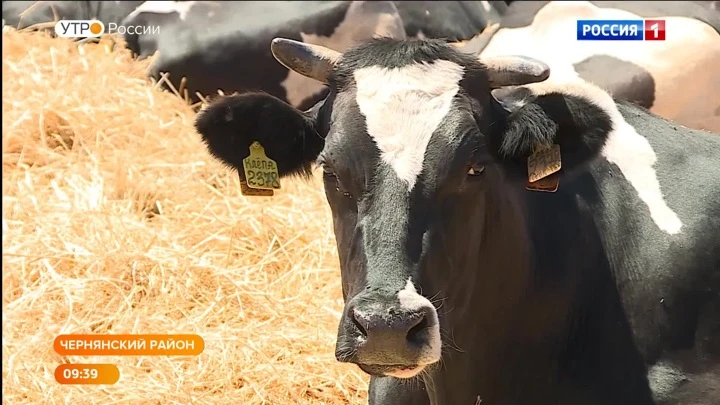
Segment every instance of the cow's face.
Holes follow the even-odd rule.
[[[370,374],[410,378],[440,359],[442,345],[438,312],[428,297],[436,292],[423,290],[423,280],[444,269],[427,263],[426,256],[441,253],[432,238],[442,224],[441,215],[451,207],[468,206],[482,186],[487,133],[508,114],[491,95],[490,89],[545,80],[550,70],[540,62],[523,58],[494,59],[482,63],[473,56],[462,54],[437,41],[400,41],[383,39],[353,48],[342,55],[327,49],[286,40],[274,40],[272,50],[277,59],[287,67],[331,86],[328,97],[308,112],[300,112],[266,95],[248,95],[225,99],[208,108],[198,119],[198,128],[214,155],[235,166],[248,153],[241,150],[255,138],[263,143],[269,156],[277,161],[282,175],[301,171],[313,162],[322,167],[326,194],[332,213],[341,263],[343,294],[346,303],[339,328],[336,351],[337,360],[354,362]]]

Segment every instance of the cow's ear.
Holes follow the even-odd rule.
[[[324,140],[316,131],[315,124],[319,108],[322,102],[306,112],[301,111],[273,96],[263,93],[249,93],[221,97],[209,103],[197,116],[195,126],[210,154],[222,162],[238,170],[239,174],[243,177],[243,159],[248,157],[250,144],[257,140],[264,148],[266,155],[275,161],[281,177],[295,174],[304,175],[311,175],[311,165],[323,148]]]
[[[578,172],[600,154],[614,125],[607,109],[608,103],[615,109],[612,99],[606,94],[599,94],[603,99],[595,102],[586,96],[558,91],[550,91],[540,95],[531,85],[509,88],[501,88],[492,92],[492,98],[495,103],[495,111],[499,113],[502,123],[489,136],[488,145],[490,150],[505,167],[510,168],[517,173],[527,177],[527,160],[538,145],[559,145],[561,158],[561,176]]]

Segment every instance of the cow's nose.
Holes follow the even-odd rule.
[[[409,378],[418,374],[427,366],[440,361],[442,345],[437,311],[429,300],[416,292],[409,280],[407,286],[398,292],[389,294],[385,291],[368,291],[359,294],[349,301],[341,319],[336,347],[336,357],[338,361],[355,363],[363,370],[372,375],[384,375],[402,378]]]
[[[358,308],[354,308],[352,312],[355,324],[357,327],[364,342],[361,346],[372,347],[382,343],[386,350],[398,350],[403,349],[407,344],[420,345],[424,343],[422,335],[423,330],[427,327],[427,314],[432,309],[423,307],[410,311],[394,311],[391,309],[384,313],[380,314],[371,312],[365,312]]]
[[[349,309],[339,336],[336,354],[338,360],[356,363],[366,372],[376,375],[388,375],[400,377],[407,377],[415,375],[425,366],[439,360],[441,345],[438,320],[436,310],[428,300],[411,307],[376,301],[365,301],[361,299],[357,306],[352,305]]]

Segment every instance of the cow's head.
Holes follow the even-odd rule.
[[[509,92],[508,88],[546,80],[550,69],[540,61],[521,57],[506,57],[483,60],[460,52],[439,41],[382,39],[356,46],[341,54],[327,48],[276,38],[270,47],[277,60],[292,70],[327,84],[331,90],[326,99],[304,113],[266,94],[231,95],[214,101],[198,115],[196,126],[211,154],[242,173],[242,159],[248,155],[248,146],[257,139],[265,148],[267,155],[276,161],[281,176],[309,173],[314,162],[322,168],[327,200],[330,204],[341,264],[343,293],[346,303],[339,328],[336,352],[337,360],[354,362],[369,374],[411,377],[441,358],[443,320],[430,300],[440,287],[432,280],[462,277],[432,258],[445,258],[463,249],[477,252],[481,230],[485,212],[484,195],[505,188],[524,189],[525,161],[535,143],[558,141],[563,148],[563,171],[571,170],[589,159],[599,148],[572,136],[578,124],[568,118],[565,103],[542,103],[558,95],[534,96],[521,86]],[[495,89],[504,94],[490,94]]]

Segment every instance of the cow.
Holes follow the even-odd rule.
[[[371,376],[370,399],[380,403],[474,404],[633,405],[714,405],[720,397],[720,162],[720,135],[676,124],[628,101],[615,100],[598,86],[578,78],[550,79],[551,67],[533,57],[505,55],[476,57],[439,40],[385,37],[368,40],[341,53],[319,46],[277,37],[270,44],[272,55],[284,66],[328,86],[328,96],[307,110],[300,110],[269,94],[252,92],[213,98],[199,111],[194,126],[211,156],[236,171],[244,182],[243,160],[257,141],[275,163],[280,178],[311,176],[316,164],[321,170],[338,249],[344,307],[338,327],[336,359],[354,364]]]
[[[274,63],[267,45],[274,36],[281,36],[308,43],[322,45],[338,51],[343,51],[353,44],[376,35],[404,36],[402,21],[393,3],[389,1],[236,2],[202,1],[174,2],[149,1],[137,8],[121,23],[125,26],[159,27],[158,30],[135,30],[124,37],[128,47],[141,60],[159,50],[159,56],[150,69],[149,75],[158,80],[163,73],[168,73],[169,82],[178,89],[187,89],[188,100],[196,104],[204,96],[217,94],[218,90],[227,93],[238,91],[263,91],[280,98],[301,109],[308,108],[324,97],[325,88],[320,84]]]
[[[47,24],[60,20],[84,20],[95,19],[101,21],[107,27],[111,24],[118,24],[137,7],[144,2],[141,1],[2,1],[2,12],[3,26],[7,25],[17,29],[24,29],[39,25],[48,25],[40,28],[53,30],[53,26]]]
[[[482,56],[492,56],[509,53],[535,57],[547,63],[555,76],[579,77],[592,82],[611,93],[616,98],[633,102],[659,115],[690,127],[720,132],[720,81],[717,76],[720,63],[720,13],[713,2],[673,1],[660,2],[630,1],[522,1],[512,3],[504,12],[497,30],[485,32],[464,45],[468,51],[478,53]],[[619,19],[623,20],[657,18],[666,20],[666,39],[662,41],[601,41],[583,42],[576,39],[576,23],[578,19],[598,20]],[[483,45],[474,45],[473,40]]]

